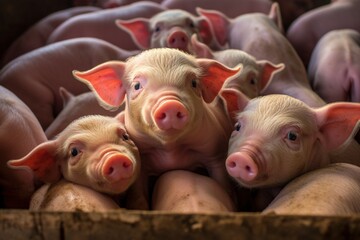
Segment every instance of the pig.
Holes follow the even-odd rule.
[[[117,119],[112,117],[97,115],[88,115],[74,121],[59,134],[56,139],[44,142],[37,146],[25,156],[19,159],[8,161],[8,166],[14,169],[30,169],[36,178],[47,184],[57,184],[61,178],[69,182],[80,185],[111,196],[117,196],[128,190],[138,176],[140,171],[140,158],[138,149],[130,138],[123,124]],[[50,185],[47,190],[44,198],[51,197]],[[70,191],[69,196],[73,193]]]
[[[340,102],[325,105],[320,108],[312,108],[297,99],[287,95],[273,94],[259,97],[250,100],[239,91],[232,89],[223,89],[221,95],[228,103],[228,112],[235,112],[235,128],[230,138],[229,143],[228,155],[225,163],[229,175],[242,186],[249,188],[277,187],[306,172],[326,166],[331,163],[344,162],[360,165],[360,147],[358,137],[360,122],[360,103]]]
[[[333,163],[323,168],[317,169],[300,176],[288,183],[266,209],[261,214],[275,214],[306,215],[329,215],[333,216],[340,215],[352,215],[360,212],[360,168],[356,165],[345,163]]]
[[[125,61],[109,61],[84,72],[73,71],[75,78],[86,84],[95,92],[100,104],[107,109],[115,109],[123,103],[126,95],[125,110],[116,117],[123,120],[129,134],[140,150],[142,162],[142,173],[138,183],[139,189],[145,189],[139,196],[143,196],[141,207],[149,208],[147,196],[147,183],[150,176],[158,176],[167,171],[179,169],[186,170],[205,169],[210,177],[214,178],[222,186],[229,190],[229,178],[226,173],[224,162],[226,155],[228,139],[232,130],[232,123],[218,94],[225,80],[238,73],[240,69],[231,69],[214,60],[208,59],[197,59],[193,56],[177,49],[171,48],[154,48],[145,51]]]
[[[6,164],[8,160],[21,157],[38,145],[47,140],[44,132],[35,116],[27,106],[17,96],[7,89],[1,86],[0,87],[0,154],[1,158],[0,163],[0,208],[11,208],[24,209],[28,208],[30,199],[39,183],[28,172],[21,169],[9,169]]]
[[[18,96],[28,106],[38,119],[44,130],[49,126],[61,110],[63,105],[59,92],[59,87],[64,87],[71,90],[73,94],[77,95],[89,91],[87,87],[73,79],[72,74],[72,69],[87,69],[95,66],[105,61],[114,60],[123,60],[135,53],[123,50],[103,40],[92,38],[78,38],[76,39],[71,39],[56,43],[34,50],[15,59],[6,65],[0,72],[0,84],[8,89]]]
[[[99,115],[110,116],[114,117],[124,109],[124,104],[116,111],[109,111],[100,106],[94,93],[90,91],[80,94],[76,96],[63,87],[60,87],[59,92],[60,95],[63,100],[63,108],[50,125],[46,129],[45,133],[48,139],[52,139],[74,120],[87,115]]]
[[[90,188],[61,179],[57,183],[51,184],[46,184],[40,187],[33,195],[30,202],[29,210],[34,211],[66,211],[101,212],[103,211],[120,209],[119,205],[114,199],[107,195],[94,190]]]
[[[285,67],[282,71],[275,75],[268,87],[261,92],[261,95],[274,94],[286,94],[301,100],[312,107],[319,107],[325,105],[325,101],[318,96],[312,89],[308,79],[306,70],[301,60],[293,47],[283,34],[281,29],[282,23],[278,5],[277,3],[273,3],[270,11],[268,15],[260,13],[252,13],[241,15],[234,19],[230,19],[225,15],[218,11],[212,10],[198,9],[199,14],[205,16],[210,22],[215,34],[216,38],[220,45],[224,45],[228,44],[230,48],[239,49],[244,51],[258,59],[267,60],[275,64],[285,63]]]
[[[306,67],[307,67],[313,50],[317,43],[323,35],[332,30],[343,29],[347,28],[360,31],[360,21],[357,20],[360,9],[360,2],[357,0],[336,0],[338,1],[333,1],[329,4],[316,8],[302,15],[291,24],[286,34],[286,36],[296,50]]]
[[[72,17],[82,14],[96,11],[100,10],[100,8],[89,6],[82,7],[75,7],[55,12],[42,19],[33,25],[12,43],[3,56],[1,66],[3,66],[7,63],[19,56],[38,48],[45,46],[50,35],[58,26],[66,20]]]
[[[315,92],[327,102],[345,101],[360,102],[360,32],[350,29],[342,29],[340,30],[333,30],[328,32],[320,39],[311,55],[308,71],[309,79]]]
[[[180,170],[174,170],[162,174],[156,182],[152,196],[152,210],[164,211],[180,213],[209,213],[230,212],[235,211],[235,205],[227,192],[215,181],[207,176],[188,171]]]
[[[196,35],[193,35],[191,39],[191,51],[196,57],[203,58],[210,58],[218,61],[231,68],[235,67],[241,64],[242,68],[238,76],[231,79],[227,80],[223,87],[235,88],[241,91],[250,98],[253,98],[259,96],[262,90],[266,88],[270,83],[273,77],[273,75],[284,69],[284,64],[275,65],[266,60],[257,60],[252,56],[238,49],[229,49],[217,51],[213,51],[205,44],[198,41]]]
[[[196,34],[200,40],[206,44],[210,45],[214,43],[210,27],[207,21],[202,17],[198,17],[185,11],[177,9],[172,10],[166,10],[155,15],[149,19],[145,18],[136,18],[128,20],[117,20],[116,23],[118,27],[129,33],[133,40],[139,48],[144,50],[152,48],[160,48],[164,47],[169,48],[176,48],[190,53],[189,47],[190,39],[193,34]]]
[[[255,12],[259,12],[268,13],[271,7],[271,1],[267,0],[237,0],[235,8],[233,0],[225,0],[221,1],[213,0],[162,0],[161,5],[169,9],[181,9],[196,15],[196,7],[208,9],[215,9],[222,12],[228,16],[235,17],[247,13]]]
[[[115,20],[120,19],[126,20],[127,19],[132,19],[138,17],[151,17],[155,14],[161,12],[165,9],[156,3],[145,1],[141,1],[132,4],[116,8],[106,9],[92,13],[84,14],[74,17],[66,21],[57,28],[49,37],[48,44],[72,38],[85,37],[92,37],[101,39],[121,48],[127,50],[140,50],[133,41],[128,33],[118,28],[115,23]]]

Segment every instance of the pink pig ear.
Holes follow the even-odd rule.
[[[340,102],[329,104],[321,108],[315,110],[318,122],[319,129],[322,134],[324,138],[327,149],[332,150],[336,149],[347,141],[347,140],[355,135],[360,125],[360,104],[356,103]]]
[[[249,98],[240,91],[230,88],[223,88],[220,93],[220,97],[223,99],[228,113],[232,120],[236,121],[236,114],[241,111],[243,111],[246,106],[250,100],[249,99]]]
[[[286,66],[282,63],[277,65],[275,65],[270,62],[266,60],[259,60],[261,61],[257,61],[257,64],[261,66],[262,70],[262,72],[260,78],[260,91],[262,91],[267,88],[268,85],[270,84],[275,73],[282,71],[285,67]]]
[[[193,34],[191,38],[191,48],[192,54],[193,54],[198,58],[206,58],[213,59],[213,54],[211,50],[207,45],[203,43],[198,41],[197,36],[196,34]]]
[[[270,11],[268,15],[269,18],[276,24],[278,28],[281,33],[284,33],[283,23],[282,22],[282,18],[279,5],[277,2],[273,2],[275,3],[272,3]]]
[[[35,148],[27,155],[21,159],[17,160],[11,160],[7,163],[9,167],[14,168],[30,168],[33,172],[36,178],[44,182],[50,183],[55,182],[61,178],[61,172],[56,159],[56,155],[57,145],[56,140],[45,142],[39,145]]]
[[[200,81],[202,86],[202,94],[204,99],[206,103],[212,102],[219,93],[225,81],[230,77],[238,73],[241,68],[232,69],[227,67],[220,63],[214,60],[201,58],[203,59],[197,59],[198,63],[203,70],[203,74]]]
[[[150,38],[151,34],[150,31],[149,20],[144,18],[134,18],[136,19],[126,20],[116,20],[115,22],[118,27],[129,33],[131,37],[134,42],[139,48],[143,50],[151,48],[150,47]]]
[[[213,39],[213,35],[211,29],[211,27],[209,23],[205,17],[198,17],[197,19],[197,23],[199,31],[198,33],[203,43],[204,42],[205,44],[209,44],[211,43]]]
[[[108,110],[116,110],[123,103],[126,93],[124,85],[122,81],[124,71],[125,67],[125,63],[118,61],[110,61],[99,65],[87,71],[83,72],[77,71],[73,71],[74,77],[88,85],[88,86],[95,94],[101,106]]]
[[[215,35],[217,42],[222,46],[224,46],[227,42],[228,41],[227,37],[228,27],[230,24],[230,20],[224,14],[219,11],[213,10],[207,10],[197,7],[196,10],[198,14],[206,18],[210,23],[211,28]]]

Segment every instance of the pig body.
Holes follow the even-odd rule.
[[[129,5],[111,9],[105,9],[101,11],[81,15],[72,18],[60,25],[49,37],[48,43],[52,43],[71,38],[86,37],[92,37],[101,39],[113,44],[123,49],[130,50],[138,50],[138,48],[130,37],[127,32],[123,31],[116,26],[115,20],[120,19],[124,20],[139,17],[150,17],[164,10],[159,4],[145,1],[141,1]]]
[[[197,168],[206,169],[209,175],[226,187],[228,180],[225,169],[224,162],[227,146],[227,140],[231,132],[232,124],[223,107],[223,103],[217,96],[225,80],[239,71],[228,68],[214,60],[206,59],[196,59],[192,56],[176,49],[168,48],[160,48],[145,51],[125,62],[107,62],[85,72],[74,72],[75,77],[87,84],[96,92],[103,106],[109,108],[115,108],[121,105],[126,95],[126,103],[124,113],[118,116],[123,118],[128,132],[140,150],[142,159],[143,181],[146,182],[148,177],[152,175],[157,176],[166,171],[181,169],[193,170]]]
[[[36,118],[29,108],[15,95],[4,87],[0,86],[0,127],[0,151],[1,155],[0,168],[0,190],[1,208],[28,208],[31,195],[32,195],[36,187],[36,182],[32,175],[23,170],[19,170],[9,169],[6,164],[8,160],[21,157],[39,144],[47,140],[45,134]]]
[[[316,170],[312,171],[298,177],[287,184],[270,204],[262,213],[267,214],[273,213],[277,214],[304,215],[352,215],[360,212],[360,168],[354,165],[345,163],[338,163]]]
[[[38,119],[44,130],[48,127],[61,110],[63,105],[61,97],[59,93],[59,87],[64,87],[71,90],[75,95],[89,91],[84,85],[74,80],[71,73],[73,69],[88,69],[102,62],[115,59],[124,60],[132,53],[118,48],[115,46],[102,40],[91,38],[77,38],[52,44],[32,51],[22,56],[7,64],[0,72],[0,84],[10,90],[15,94],[25,103],[26,103]]]
[[[275,65],[266,60],[257,60],[252,56],[241,50],[237,49],[229,49],[217,51],[213,51],[205,44],[198,41],[195,36],[192,36],[191,41],[191,51],[196,57],[203,58],[209,58],[214,59],[231,68],[241,65],[241,70],[239,74],[228,80],[223,87],[234,88],[241,91],[250,98],[258,97],[264,88],[265,89],[270,83],[273,77],[273,75],[284,68],[283,64]]]
[[[270,187],[281,186],[297,176],[311,170],[323,167],[331,163],[340,162],[352,163],[360,166],[360,146],[355,136],[359,130],[360,110],[360,104],[356,103],[341,102],[329,104],[321,108],[311,108],[299,100],[286,95],[269,95],[253,99],[249,101],[237,90],[223,90],[222,96],[228,99],[238,98],[239,108],[244,110],[236,115],[235,129],[230,138],[228,156],[226,162],[227,171],[237,182],[246,187]]]
[[[2,66],[9,62],[15,58],[32,50],[45,46],[51,33],[62,23],[68,19],[77,15],[96,11],[101,9],[96,7],[92,7],[77,7],[71,8],[53,13],[39,21],[22,34],[19,38],[15,40],[7,50],[3,57],[2,62]]]
[[[61,87],[59,90],[63,101],[64,106],[60,113],[56,117],[53,122],[49,125],[45,132],[48,139],[52,139],[64,129],[73,121],[83,116],[90,115],[99,115],[110,116],[114,117],[124,109],[124,106],[120,107],[117,111],[109,111],[100,106],[94,93],[90,91],[75,96],[67,90]]]
[[[136,18],[129,20],[120,20],[116,21],[117,25],[122,29],[128,32],[136,44],[140,49],[161,48],[176,48],[186,52],[190,52],[189,48],[190,38],[194,34],[203,42],[210,45],[214,43],[209,24],[203,17],[199,17],[182,10],[176,9],[172,9],[161,12],[148,19],[146,18]],[[143,31],[139,31],[140,28]]]
[[[344,29],[340,30],[334,30],[329,32],[322,37],[317,44],[311,56],[308,70],[309,78],[314,89],[324,100],[328,102],[343,101],[360,102],[360,33],[354,30],[348,29]]]
[[[198,10],[200,14],[208,18],[214,30],[216,38],[221,46],[228,43],[230,48],[239,49],[244,51],[258,59],[264,59],[276,64],[284,63],[285,67],[282,71],[275,75],[267,88],[262,93],[263,95],[276,93],[281,94],[286,94],[301,100],[311,106],[316,107],[323,106],[325,103],[312,89],[308,80],[306,70],[301,60],[293,47],[283,34],[281,28],[281,18],[277,3],[274,3],[268,15],[259,13],[244,14],[234,19],[230,19],[218,11]]]
[[[213,212],[217,213],[222,212],[230,212],[235,210],[234,204],[228,193],[214,180],[206,176],[191,172],[182,170],[176,170],[167,172],[160,176],[156,183],[154,190],[152,201],[152,210],[168,211],[180,213],[209,213]]]
[[[117,196],[125,192],[133,183],[137,177],[140,170],[139,153],[137,148],[128,136],[123,124],[114,118],[100,115],[90,115],[76,120],[60,133],[56,139],[45,142],[37,146],[29,153],[21,159],[7,161],[10,168],[19,169],[30,169],[39,180],[46,183],[56,184],[62,178],[70,182],[81,185],[106,194]]]
[[[357,20],[358,14],[360,10],[360,2],[356,0],[336,0],[338,1],[333,1],[329,4],[314,9],[304,14],[293,22],[286,35],[289,40],[296,50],[306,67],[308,65],[312,52],[317,43],[323,35],[332,30],[345,29],[345,28],[360,31],[360,21]]]
[[[118,203],[109,196],[101,193],[90,188],[67,181],[63,179],[53,184],[46,184],[40,187],[34,194],[31,199],[30,204],[29,210],[38,211],[40,210],[45,211],[82,211],[87,212],[112,210],[119,209]]]

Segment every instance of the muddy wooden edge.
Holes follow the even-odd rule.
[[[206,214],[177,214],[162,212],[135,211],[121,210],[89,213],[79,212],[35,212],[23,210],[0,210],[0,239],[48,239],[52,240],[63,239],[100,239],[104,240],[119,239],[183,239],[187,240],[194,239],[279,239],[360,239],[360,215],[348,216],[309,216],[263,215],[256,213]]]

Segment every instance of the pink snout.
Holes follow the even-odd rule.
[[[169,36],[167,40],[168,47],[172,48],[176,48],[185,51],[187,51],[189,41],[189,37],[188,36],[184,31],[180,30],[174,30]]]
[[[154,112],[154,119],[156,124],[159,128],[163,130],[176,129],[181,129],[185,126],[188,121],[188,112],[187,110],[182,103],[176,100],[166,100],[159,105]]]
[[[226,167],[229,174],[231,176],[235,178],[240,179],[246,182],[249,182],[255,179],[258,175],[258,167],[256,163],[254,161],[248,154],[240,152],[238,152],[231,154],[226,160]]]
[[[111,153],[110,152],[111,156],[107,157],[103,166],[102,171],[104,178],[110,182],[115,182],[132,177],[134,174],[134,165],[132,161],[126,156],[122,154],[118,153]]]

